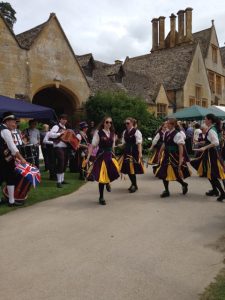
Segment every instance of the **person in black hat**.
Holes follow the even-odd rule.
[[[78,160],[79,174],[80,174],[79,178],[80,180],[84,180],[87,166],[85,166],[85,170],[83,164],[87,157],[88,153],[88,148],[90,143],[87,134],[88,129],[88,125],[84,120],[82,123],[81,121],[79,125],[80,131],[77,135],[76,135],[80,142],[80,145],[78,151]]]
[[[8,194],[9,202],[9,206],[18,206],[22,205],[22,203],[15,201],[14,195],[15,187],[15,159],[19,159],[21,163],[26,163],[26,161],[19,152],[19,151],[14,142],[13,137],[11,132],[16,125],[16,119],[15,115],[11,112],[4,112],[2,119],[2,124],[0,124],[0,184],[6,182]]]

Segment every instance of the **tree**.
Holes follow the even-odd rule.
[[[15,16],[16,15],[16,11],[12,8],[11,4],[7,2],[0,2],[0,12],[4,17],[10,28],[12,29],[14,24],[15,24],[16,20],[17,20]]]
[[[89,99],[86,104],[86,108],[87,116],[89,120],[93,120],[96,124],[100,122],[105,116],[111,116],[113,120],[116,131],[119,135],[123,132],[124,128],[124,120],[128,117],[132,117],[138,120],[138,127],[139,127],[144,137],[146,138],[154,135],[155,132],[162,120],[156,117],[148,111],[148,105],[142,98],[130,96],[124,92],[99,92],[94,96]]]

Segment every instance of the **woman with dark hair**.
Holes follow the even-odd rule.
[[[152,144],[149,150],[152,151],[154,149],[153,155],[149,158],[148,163],[150,165],[154,165],[158,163],[158,157],[161,147],[163,143],[165,133],[167,130],[167,122],[163,122],[162,124],[156,133],[156,134],[152,142]]]
[[[106,203],[104,197],[104,189],[105,185],[108,192],[112,191],[111,190],[110,183],[119,177],[119,166],[114,154],[115,140],[115,132],[113,124],[111,117],[105,117],[98,127],[98,128],[95,132],[92,140],[92,144],[89,148],[86,164],[88,163],[94,147],[99,147],[96,158],[90,170],[87,175],[87,179],[93,181],[97,181],[99,184],[99,205],[105,205]]]
[[[184,138],[182,134],[176,130],[177,124],[176,119],[169,119],[167,123],[168,131],[165,133],[164,142],[160,150],[159,157],[159,165],[154,167],[154,172],[155,176],[163,180],[163,182],[165,189],[161,195],[162,198],[168,197],[170,196],[169,187],[169,181],[176,181],[180,183],[182,187],[182,193],[185,195],[188,191],[188,184],[182,180],[190,176],[190,173],[186,162],[187,162],[185,153],[184,149],[185,143]]]
[[[218,134],[220,134],[221,129],[220,122],[217,117],[213,114],[208,114],[205,118],[205,123],[208,127],[208,131],[206,132],[205,139],[205,145],[200,148],[195,150],[203,153],[197,158],[191,161],[191,165],[196,169],[199,176],[203,177],[207,177],[211,184],[213,189],[206,193],[207,196],[219,196],[216,201],[223,201],[225,198],[225,193],[223,189],[219,180],[220,179],[225,180],[224,166],[223,162],[221,158],[221,155],[219,147],[219,138]]]
[[[138,188],[137,183],[136,174],[144,174],[144,169],[142,161],[142,136],[141,132],[137,128],[137,121],[133,118],[130,117],[125,120],[126,129],[123,133],[122,138],[122,145],[124,148],[123,154],[119,160],[120,169],[122,174],[128,174],[132,185],[128,189],[130,193],[135,193]]]

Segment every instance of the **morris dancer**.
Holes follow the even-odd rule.
[[[169,119],[167,123],[168,131],[165,133],[164,142],[161,148],[159,156],[160,159],[158,167],[157,165],[154,169],[155,176],[163,180],[164,185],[165,189],[164,191],[160,196],[163,198],[170,196],[169,187],[169,181],[175,181],[179,182],[182,186],[182,193],[185,195],[188,191],[188,183],[184,182],[182,178],[186,178],[190,176],[190,173],[186,163],[186,156],[184,153],[184,148],[185,142],[182,134],[175,129],[177,125],[177,121],[174,119]]]
[[[152,142],[152,144],[149,150],[152,151],[154,148],[154,152],[151,158],[149,158],[148,164],[153,165],[158,164],[159,159],[158,158],[158,157],[161,147],[162,146],[165,133],[167,130],[167,122],[164,122],[161,126],[157,132],[157,133]]]
[[[92,153],[93,147],[99,147],[96,158],[93,164],[93,168],[87,177],[90,180],[99,182],[99,205],[105,205],[106,203],[104,197],[104,188],[106,184],[106,188],[110,193],[111,189],[109,183],[115,180],[119,177],[119,166],[117,161],[113,153],[115,145],[115,133],[114,128],[111,117],[105,117],[94,134],[91,147],[89,147],[88,156],[86,161],[86,165],[89,160]]]
[[[220,130],[219,126],[217,126],[218,118],[213,114],[208,114],[205,118],[205,123],[208,127],[208,131],[206,132],[205,139],[205,146],[195,150],[203,153],[199,156],[191,161],[191,165],[196,169],[199,176],[203,177],[207,177],[211,184],[213,189],[205,193],[208,196],[219,196],[216,200],[222,202],[225,198],[225,193],[219,180],[220,179],[224,180],[225,178],[224,168],[224,164],[222,160],[220,151],[219,146],[219,140],[218,133]],[[219,194],[220,191],[220,196]]]
[[[56,164],[57,184],[57,188],[62,188],[62,184],[65,184],[64,178],[64,174],[67,166],[68,160],[67,144],[60,140],[60,136],[65,132],[66,128],[67,120],[67,116],[64,114],[60,116],[58,125],[53,126],[49,134],[49,138],[53,139],[53,145],[55,154]]]
[[[84,170],[86,173],[87,171],[87,167],[85,167],[85,171],[83,168],[84,163],[87,158],[88,152],[89,142],[87,134],[88,128],[88,124],[85,122],[80,122],[79,126],[80,128],[80,132],[76,135],[80,142],[80,145],[78,151],[78,162],[79,174],[80,174],[79,178],[80,180],[84,180],[85,178]]]
[[[0,184],[5,181],[7,186],[8,195],[9,201],[9,206],[19,206],[23,205],[23,203],[15,201],[14,195],[15,187],[15,159],[19,159],[22,164],[26,163],[26,161],[19,152],[19,151],[14,142],[13,137],[11,132],[16,126],[16,117],[10,112],[5,112],[3,115],[2,123],[0,126]]]
[[[138,189],[137,183],[136,174],[144,174],[144,167],[142,161],[142,135],[141,133],[136,127],[137,124],[135,119],[134,119],[130,117],[125,120],[126,129],[123,133],[122,138],[122,144],[124,147],[124,152],[120,159],[119,160],[120,169],[122,174],[128,174],[129,177],[131,182],[131,186],[128,189],[130,193],[135,193]]]

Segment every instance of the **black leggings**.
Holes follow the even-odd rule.
[[[134,186],[138,186],[137,185],[136,175],[134,174],[128,174],[129,177],[132,185]]]
[[[101,183],[99,183],[99,192],[100,198],[103,198],[104,196],[104,190],[105,184]]]
[[[166,191],[169,191],[169,181],[165,180],[163,180],[163,183]],[[180,178],[175,181],[179,182],[183,187],[186,183]]]
[[[218,191],[217,190],[222,194],[223,194],[225,193],[219,180],[220,179],[215,178],[210,180],[209,180],[211,184],[214,191]]]

